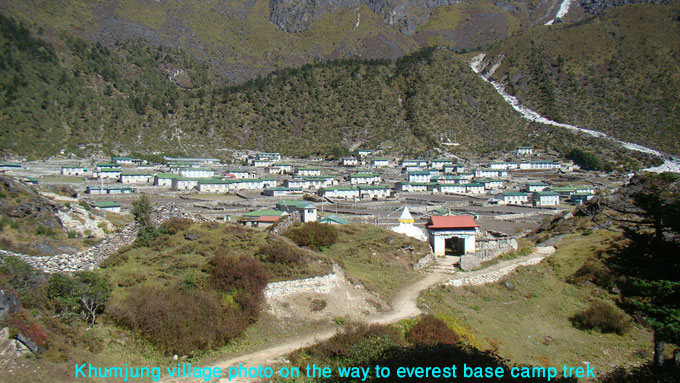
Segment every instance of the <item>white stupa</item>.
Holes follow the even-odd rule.
[[[404,207],[403,211],[398,221],[400,225],[391,228],[392,231],[397,233],[404,234],[413,238],[423,241],[427,241],[427,235],[419,228],[414,225],[414,220],[408,209],[408,207]]]

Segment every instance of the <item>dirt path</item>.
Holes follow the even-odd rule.
[[[392,310],[367,320],[371,324],[386,324],[420,315],[421,311],[417,306],[418,297],[422,291],[441,283],[455,281],[461,281],[460,285],[475,284],[481,278],[489,277],[495,281],[520,266],[537,263],[555,252],[554,246],[539,247],[530,255],[502,262],[481,270],[451,274],[435,272],[430,272],[398,292],[392,302]],[[220,367],[223,374],[228,374],[229,367],[238,367],[239,364],[246,367],[266,366],[281,361],[284,356],[298,349],[310,346],[328,339],[337,333],[338,328],[333,327],[298,337],[287,339],[267,348],[237,357],[212,363],[210,367]],[[230,380],[222,378],[219,383],[234,382],[258,382],[258,379],[248,378],[235,378]],[[165,382],[206,382],[199,379],[173,379],[167,378]]]

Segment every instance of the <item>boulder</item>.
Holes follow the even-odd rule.
[[[480,267],[481,266],[481,262],[478,256],[474,255],[463,255],[460,260],[460,261],[459,265],[463,271],[469,271]]]

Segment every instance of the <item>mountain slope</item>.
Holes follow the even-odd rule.
[[[489,52],[485,60],[486,74],[506,85],[506,90],[517,97],[525,105],[554,120],[605,132],[621,139],[657,148],[675,154],[680,153],[680,141],[674,139],[680,135],[680,32],[680,6],[667,6],[639,4],[616,8],[577,23],[550,27],[539,27],[503,42]]]

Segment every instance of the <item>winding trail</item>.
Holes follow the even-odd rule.
[[[654,172],[662,172],[667,171],[676,172],[680,172],[680,158],[674,156],[670,156],[661,152],[641,145],[616,139],[604,133],[597,131],[583,128],[573,125],[553,121],[522,105],[517,98],[505,92],[505,87],[501,84],[488,79],[500,64],[500,62],[495,63],[486,74],[482,74],[483,61],[486,57],[485,53],[481,53],[472,59],[469,65],[471,69],[485,81],[491,84],[509,105],[515,110],[521,114],[524,119],[544,124],[564,128],[576,132],[584,133],[599,138],[611,140],[619,144],[629,150],[641,152],[662,158],[665,162],[657,167],[648,168],[643,170]]]
[[[418,306],[418,298],[421,292],[440,284],[445,284],[458,286],[475,285],[495,282],[519,267],[538,263],[555,252],[555,248],[551,246],[537,247],[532,254],[514,259],[500,262],[487,268],[470,272],[457,272],[453,274],[437,272],[428,272],[422,277],[398,292],[392,302],[392,310],[370,318],[365,323],[372,324],[387,324],[396,322],[403,319],[419,316],[422,312]],[[228,374],[228,367],[238,367],[239,364],[246,367],[266,366],[281,362],[284,356],[298,349],[310,346],[326,340],[338,333],[339,327],[330,327],[297,337],[289,338],[263,349],[239,356],[209,363],[209,367],[219,367],[224,374]],[[236,382],[258,382],[261,380],[254,378],[236,378],[229,380],[225,378],[220,378],[219,383]],[[169,383],[206,382],[199,379],[179,379],[167,378],[162,381]]]

